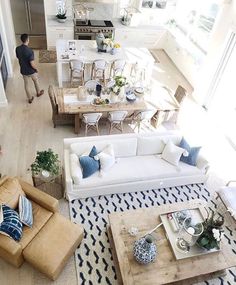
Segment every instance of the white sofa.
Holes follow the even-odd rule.
[[[173,132],[158,133],[139,134],[132,134],[110,135],[91,137],[64,139],[64,160],[65,182],[65,190],[66,198],[70,200],[108,194],[131,192],[168,187],[184,185],[196,183],[203,183],[207,178],[208,162],[199,154],[196,166],[191,166],[180,161],[178,166],[174,166],[161,158],[161,154],[167,141],[170,140],[177,145],[180,143],[182,137],[179,133]],[[78,156],[91,149],[94,144],[99,152],[109,144],[112,143],[117,161],[108,172],[101,176],[98,172],[87,178],[83,179],[79,184],[75,184],[72,177],[71,172],[70,153],[76,153]]]

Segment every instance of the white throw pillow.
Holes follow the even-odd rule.
[[[161,158],[172,164],[176,166],[178,166],[181,155],[184,154],[186,155],[186,150],[175,145],[172,141],[168,141],[168,142],[165,147],[162,153]]]
[[[96,156],[99,158],[100,162],[100,171],[107,171],[115,164],[116,160],[115,158],[113,146],[110,144],[104,148],[102,152],[101,152]],[[97,158],[95,157],[94,157],[95,159]]]
[[[80,164],[79,159],[77,155],[73,153],[74,154],[70,154],[70,164],[71,176],[74,183],[75,184],[80,184],[83,178],[82,171]]]

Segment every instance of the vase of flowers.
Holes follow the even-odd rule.
[[[105,52],[110,52],[113,47],[114,43],[112,39],[110,38],[105,38],[103,41],[103,49],[107,51]]]
[[[56,17],[58,21],[58,22],[63,23],[65,22],[67,18],[66,13],[67,13],[66,6],[66,2],[62,3],[60,3],[57,7],[57,13]]]
[[[197,245],[207,250],[216,249],[220,249],[220,242],[222,237],[223,229],[222,227],[224,223],[224,219],[222,216],[215,212],[211,209],[209,209],[207,217],[203,223],[203,232],[197,241]]]
[[[114,79],[115,82],[113,87],[111,89],[112,93],[111,100],[113,102],[117,102],[119,98],[122,101],[124,97],[125,93],[125,89],[124,89],[127,82],[126,79],[126,77],[119,75],[121,76],[115,76]]]

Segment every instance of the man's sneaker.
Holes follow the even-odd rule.
[[[32,98],[28,100],[28,102],[30,105],[33,101],[34,100],[34,96],[32,96]]]
[[[43,95],[44,94],[44,90],[41,90],[37,95],[37,97],[39,97]]]

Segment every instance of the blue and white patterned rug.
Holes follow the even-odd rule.
[[[209,192],[203,184],[190,185],[137,192],[133,193],[119,194],[115,194],[90,198],[74,200],[70,203],[70,208],[71,220],[76,223],[81,223],[85,230],[85,235],[83,240],[76,252],[76,263],[78,278],[78,283],[82,285],[117,285],[115,269],[112,256],[106,227],[108,219],[108,214],[114,212],[120,212],[132,209],[145,208],[165,204],[191,200],[197,198],[208,202],[209,206],[213,208],[217,207],[218,202],[210,196]],[[197,284],[206,285],[226,285],[236,284],[236,268],[227,269],[227,276],[200,283]],[[236,258],[236,234],[233,229],[230,217],[225,223],[225,238],[231,246]]]

